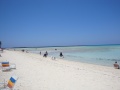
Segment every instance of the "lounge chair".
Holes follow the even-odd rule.
[[[12,69],[16,69],[16,65],[15,64],[11,64],[8,62],[1,62],[2,66],[2,71],[10,71]]]
[[[7,84],[5,83],[5,79],[3,83],[1,83],[0,84],[4,85],[2,86],[4,87],[0,87],[0,90],[15,90],[13,89],[15,84],[18,79],[18,77],[16,76],[12,76],[9,80]]]

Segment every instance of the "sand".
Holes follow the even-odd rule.
[[[19,77],[19,78],[15,85],[14,89],[17,90],[120,90],[120,69],[114,69],[113,67],[109,67],[96,65],[89,64],[77,62],[67,61],[68,60],[59,59],[53,60],[49,57],[46,58],[41,55],[37,54],[27,53],[19,51],[11,51],[5,50],[2,54],[1,52],[2,57],[0,57],[0,62],[5,61],[9,61],[10,63],[14,63],[16,64],[16,68],[14,71],[14,69],[8,72],[2,72],[1,68],[0,71],[0,82],[2,82],[5,78],[6,82],[12,75],[15,75]]]

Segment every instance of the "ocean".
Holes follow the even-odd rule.
[[[62,52],[64,56],[63,60],[65,60],[79,62],[94,64],[105,66],[113,67],[113,62],[114,64],[116,60],[120,66],[120,45],[88,45],[86,46],[74,46],[56,47],[52,46],[54,47],[49,47],[33,48],[15,48],[18,50],[24,49],[28,51],[29,52],[33,53],[40,54],[41,51],[42,56],[46,51],[48,52],[48,56],[50,57],[53,56],[57,58],[61,58],[59,56],[60,52]]]

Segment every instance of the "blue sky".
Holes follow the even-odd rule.
[[[21,47],[26,46],[30,47],[39,46],[54,46],[59,45],[57,46],[70,45],[83,45],[114,44],[120,44],[120,0],[0,0],[0,41],[2,41],[2,47]]]

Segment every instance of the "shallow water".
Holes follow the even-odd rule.
[[[120,45],[101,45],[97,46],[93,45],[95,46],[79,46],[63,47],[52,47],[36,48],[20,48],[18,49],[17,47],[18,50],[23,49],[25,49],[29,51],[30,52],[39,54],[41,51],[42,55],[47,51],[48,52],[48,56],[53,56],[57,58],[60,58],[59,55],[60,52],[62,52],[64,56],[64,59],[67,60],[75,61],[80,62],[95,64],[106,66],[108,66],[112,67],[114,62],[117,61],[119,65],[120,63]]]

